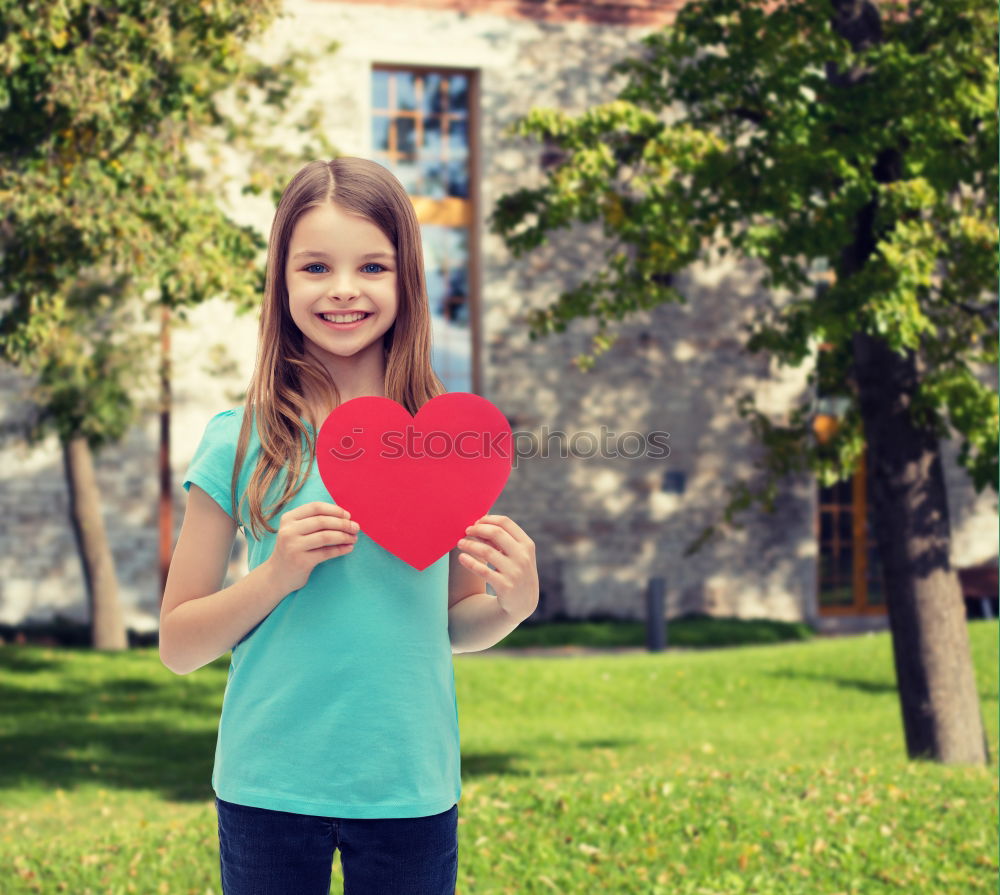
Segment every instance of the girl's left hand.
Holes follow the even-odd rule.
[[[468,552],[458,554],[459,561],[467,568],[486,580],[495,590],[500,607],[511,616],[522,622],[536,610],[539,597],[539,584],[535,556],[535,544],[513,520],[503,515],[484,515],[478,522],[467,528],[467,537],[459,541],[457,546]]]

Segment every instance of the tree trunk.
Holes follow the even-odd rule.
[[[118,589],[112,556],[101,513],[100,500],[90,448],[85,437],[77,435],[63,445],[64,468],[70,499],[70,516],[83,569],[91,620],[92,644],[95,649],[118,650],[127,648],[127,638],[118,596]]]
[[[853,337],[855,372],[866,440],[874,466],[874,518],[893,644],[895,668],[909,758],[932,758],[945,763],[988,764],[989,756],[969,646],[966,615],[957,573],[950,565],[951,531],[941,457],[936,435],[914,426],[908,414],[918,373],[912,351],[904,358],[892,351],[884,341],[858,331]]]
[[[909,414],[920,373],[915,350],[898,355],[880,338],[861,331],[852,336],[853,372],[866,441],[873,464],[874,518],[893,644],[895,668],[909,758],[932,758],[945,763],[988,764],[989,754],[969,646],[966,616],[957,572],[950,567],[950,521],[938,437],[931,431],[916,427]],[[857,51],[883,41],[879,10],[870,0],[833,0],[832,26]],[[842,253],[837,276],[847,278],[861,270],[873,252],[879,237],[873,230],[877,201],[875,197],[858,212],[853,241]],[[893,182],[903,175],[903,157],[899,148],[888,146],[878,155],[873,172],[877,183]],[[827,79],[845,92],[867,76],[863,68],[841,72],[835,64],[827,64]]]
[[[173,550],[172,478],[170,462],[171,388],[170,355],[170,307],[163,303],[161,311],[160,423],[159,478],[160,482],[159,505],[159,557],[160,591],[159,603],[161,608]]]

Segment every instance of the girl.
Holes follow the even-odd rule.
[[[414,895],[454,893],[457,875],[457,805],[461,791],[458,716],[451,653],[488,648],[516,627],[538,604],[534,542],[506,515],[485,515],[451,553],[420,573],[369,539],[325,491],[315,461],[315,433],[334,406],[358,396],[387,396],[413,412],[445,389],[429,364],[430,329],[419,227],[412,204],[398,180],[381,165],[358,157],[308,163],[288,184],[279,203],[270,236],[257,359],[244,408],[224,410],[209,421],[183,483],[190,496],[162,598],[160,658],[174,672],[185,675],[233,649],[217,737],[213,774],[223,895],[329,895],[333,853],[338,849],[348,895]],[[220,590],[238,525],[248,540],[248,575]]]

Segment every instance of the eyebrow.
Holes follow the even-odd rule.
[[[303,257],[310,257],[329,258],[326,252],[311,250],[297,252],[292,259]],[[363,254],[361,260],[376,258],[386,258],[395,260],[396,254],[382,251]]]

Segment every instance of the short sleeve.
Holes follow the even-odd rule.
[[[189,491],[191,483],[196,484],[209,494],[230,517],[234,517],[231,496],[231,486],[240,420],[235,410],[226,410],[215,415],[207,424],[201,440],[190,462],[183,484],[184,490]]]

